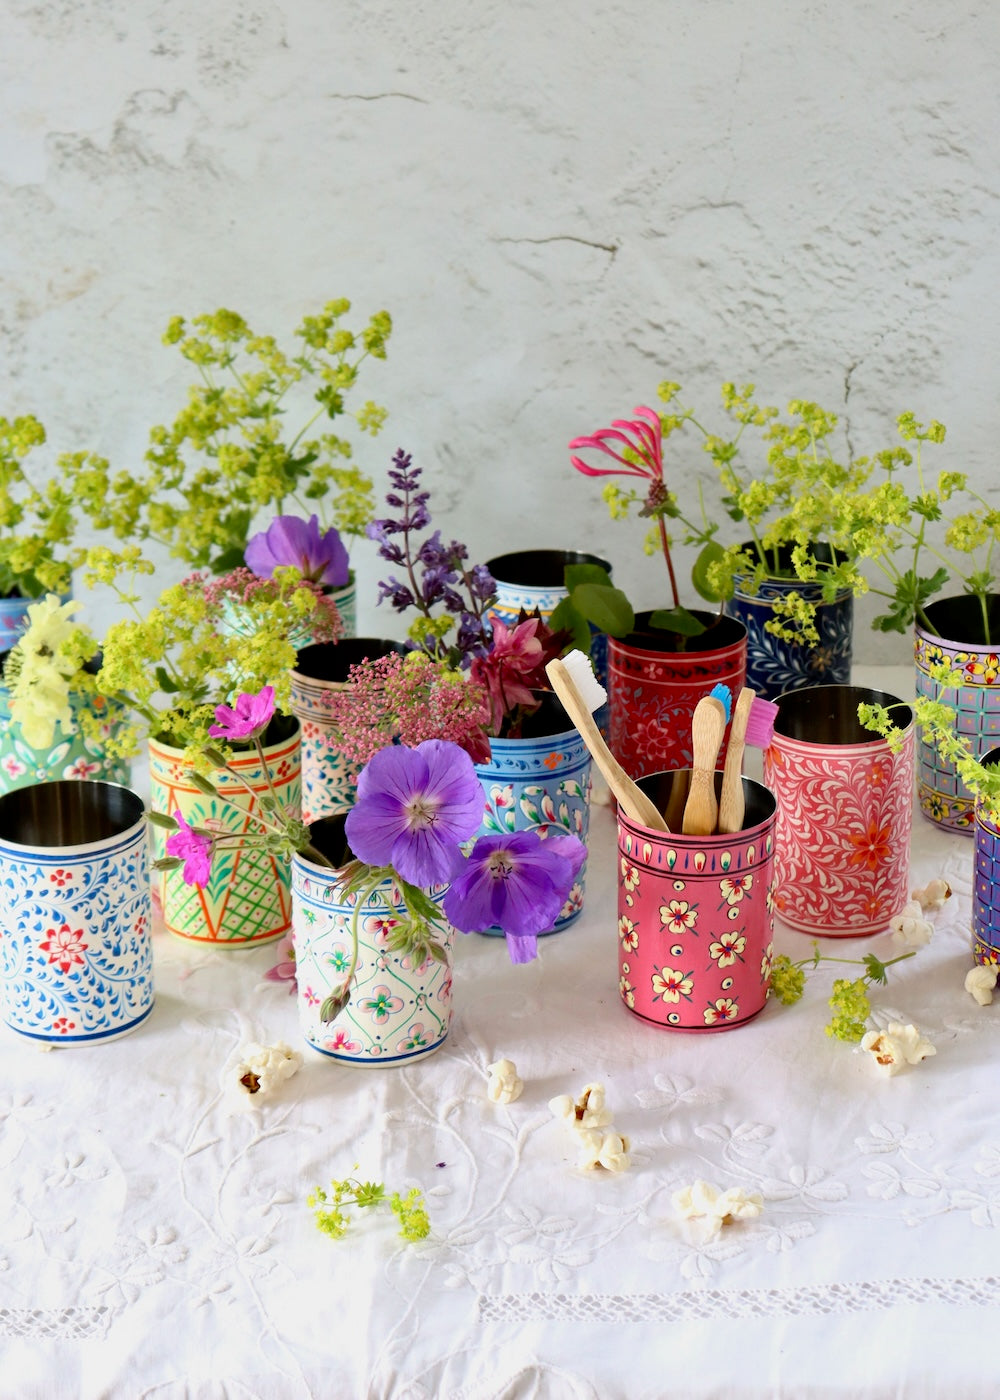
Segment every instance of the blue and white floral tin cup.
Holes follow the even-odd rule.
[[[0,797],[0,1016],[11,1029],[32,1040],[61,1045],[84,1045],[114,1039],[135,1029],[149,1016],[153,1003],[151,908],[146,815],[142,800],[127,788],[105,782],[63,780],[21,788]]]

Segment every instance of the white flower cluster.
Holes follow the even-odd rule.
[[[758,1193],[752,1193],[741,1187],[733,1187],[723,1191],[701,1179],[691,1185],[675,1192],[672,1197],[674,1207],[684,1220],[704,1220],[707,1238],[714,1238],[721,1230],[724,1224],[734,1221],[754,1218],[760,1215],[763,1209],[763,1197]]]
[[[879,1069],[887,1076],[893,1076],[910,1065],[916,1064],[925,1058],[936,1054],[936,1047],[927,1039],[921,1035],[917,1027],[912,1024],[905,1025],[895,1022],[890,1022],[886,1031],[872,1031],[865,1034],[860,1043],[861,1048],[872,1055]]]
[[[272,1045],[248,1044],[240,1050],[240,1059],[235,1068],[232,1079],[236,1092],[250,1102],[257,1103],[260,1097],[268,1095],[281,1083],[294,1075],[303,1063],[303,1055],[280,1041]]]
[[[606,1105],[604,1085],[588,1084],[576,1101],[569,1094],[557,1096],[549,1101],[549,1107],[555,1117],[561,1119],[577,1138],[580,1151],[577,1165],[583,1169],[602,1168],[613,1173],[623,1172],[630,1164],[628,1139],[617,1131],[611,1121],[612,1115]]]

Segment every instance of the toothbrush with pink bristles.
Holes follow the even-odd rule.
[[[742,778],[744,751],[747,746],[764,749],[770,745],[778,712],[778,705],[757,696],[752,689],[744,687],[740,692],[734,708],[725,763],[716,830],[721,834],[735,833],[742,828],[745,814],[745,802]]]

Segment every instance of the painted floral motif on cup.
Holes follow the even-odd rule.
[[[430,1054],[446,1040],[451,1017],[451,956],[455,931],[442,920],[441,933],[448,961],[426,958],[416,965],[410,955],[391,949],[392,935],[405,911],[399,890],[386,880],[358,906],[358,894],[342,895],[337,871],[324,870],[296,856],[292,868],[293,921],[300,1029],[308,1044],[328,1058],[364,1065],[407,1063]],[[349,1003],[332,1024],[324,1023],[319,1016],[325,999],[342,991],[350,965],[354,911],[357,915],[359,954]],[[445,886],[430,891],[431,900],[440,904]]]
[[[765,1004],[770,982],[774,916],[770,895],[774,874],[774,816],[754,829],[723,838],[691,838],[634,827],[619,812],[619,995],[627,1010],[661,1026],[690,1031],[716,1031],[738,1026],[758,1013]]]

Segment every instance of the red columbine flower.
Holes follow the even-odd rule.
[[[538,698],[533,692],[533,687],[547,686],[544,669],[546,650],[537,634],[542,624],[538,616],[519,622],[511,629],[500,618],[492,617],[493,640],[487,655],[473,658],[470,668],[470,679],[485,689],[489,697],[491,713],[491,733],[499,734],[503,719],[519,705],[537,707]]]

